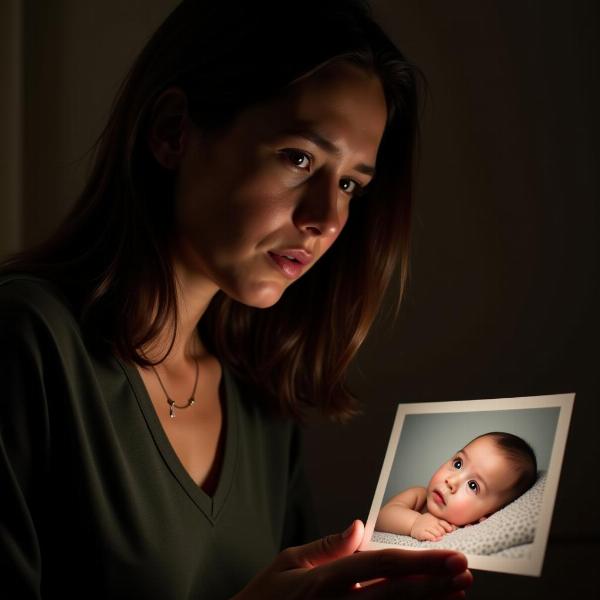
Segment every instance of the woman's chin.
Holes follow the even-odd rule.
[[[239,293],[230,295],[246,306],[257,308],[269,308],[276,304],[280,299],[286,288],[279,283],[261,283],[250,287],[250,289],[240,291]]]

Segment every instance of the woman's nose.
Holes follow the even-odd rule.
[[[337,179],[325,176],[319,177],[315,176],[312,180],[308,182],[299,202],[294,215],[295,225],[304,232],[310,235],[328,237],[334,237],[338,235],[345,221],[345,216],[341,213],[343,209],[340,205],[340,197],[341,191]]]

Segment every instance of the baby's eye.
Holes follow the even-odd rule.
[[[303,151],[295,149],[285,149],[280,152],[284,157],[290,163],[296,168],[303,170],[309,170],[312,163],[312,156],[309,154]]]
[[[453,459],[453,466],[455,469],[459,469],[462,468],[462,461],[460,458],[457,458]]]
[[[479,489],[479,487],[478,483],[474,480],[469,480],[467,483],[467,485],[472,492],[478,493]]]
[[[352,179],[348,178],[344,178],[340,180],[340,189],[346,193],[354,197],[360,196],[364,190],[363,186],[356,181]]]

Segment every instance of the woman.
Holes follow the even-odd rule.
[[[306,486],[298,459],[298,432],[289,417],[301,420],[317,409],[334,418],[345,419],[356,409],[343,384],[345,369],[365,337],[399,258],[405,281],[412,149],[416,116],[415,73],[357,1],[304,2],[292,19],[287,2],[219,3],[184,0],[149,41],[125,81],[99,143],[93,169],[78,202],[57,233],[45,243],[6,262],[0,282],[0,338],[5,349],[1,372],[6,392],[2,404],[2,561],[19,599],[77,595],[98,598],[235,598],[386,597],[404,590],[408,596],[460,597],[470,581],[464,557],[448,552],[409,554],[400,551],[353,554],[362,540],[363,524],[356,520],[344,534],[289,548],[314,538]]]

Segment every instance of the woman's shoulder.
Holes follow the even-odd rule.
[[[9,274],[0,274],[0,302],[3,307],[7,307],[12,305],[32,308],[45,309],[55,309],[60,306],[67,311],[67,304],[65,299],[55,284],[46,279],[28,274],[13,273]]]
[[[63,330],[67,327],[70,331],[76,323],[67,301],[55,284],[47,280],[32,275],[15,273],[15,274],[0,274],[0,326],[4,329],[15,329],[29,325],[41,326],[45,329],[55,331]]]

